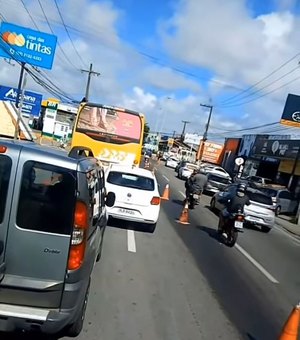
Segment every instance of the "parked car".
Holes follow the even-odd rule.
[[[147,231],[153,233],[156,227],[160,210],[160,195],[156,178],[151,171],[136,167],[121,165],[113,165],[106,171],[106,187],[108,191],[113,191],[116,196],[115,203],[112,207],[107,207],[107,211],[110,218],[136,222],[145,224]]]
[[[275,223],[275,211],[271,197],[265,194],[259,190],[252,188],[247,188],[246,192],[250,200],[251,204],[244,207],[245,219],[246,223],[254,225],[260,227],[263,232],[269,232],[273,227]],[[237,184],[232,184],[227,187],[224,191],[216,193],[211,199],[210,206],[212,210],[220,211],[224,209],[224,205],[219,202],[219,199],[225,195],[233,194],[236,190]]]
[[[276,187],[271,188],[267,187],[269,188],[261,188],[261,191],[271,196],[273,203],[275,207],[275,211],[276,215],[278,215],[282,213],[295,214],[296,214],[298,208],[299,202],[299,200],[298,200],[292,196],[292,194],[288,189],[284,188],[274,188]]]
[[[178,169],[178,177],[181,179],[186,179],[190,177],[194,171],[195,170],[199,169],[199,166],[195,164],[186,162],[188,163],[186,163]]]
[[[165,165],[168,167],[175,169],[178,163],[179,162],[177,158],[171,157],[169,157],[166,161]]]
[[[222,175],[216,174],[212,172],[213,173],[207,173],[208,182],[206,187],[205,190],[206,193],[215,193],[224,190],[228,185],[232,183],[231,179],[229,177]]]
[[[104,171],[95,158],[86,156],[92,152],[81,148],[74,148],[70,153],[30,142],[0,139],[0,302],[0,331],[13,331],[17,329],[27,331],[36,331],[47,334],[63,334],[76,337],[82,329],[87,302],[92,271],[96,261],[100,260],[103,236],[107,221],[105,204],[114,205],[113,193],[105,194]]]
[[[229,178],[230,178],[230,175],[226,170],[219,166],[210,165],[206,165],[204,166],[200,166],[202,170],[207,173],[212,173],[218,175],[225,176]]]
[[[263,187],[273,183],[274,182],[270,179],[258,176],[249,176],[244,179],[247,181],[251,184],[257,187]]]

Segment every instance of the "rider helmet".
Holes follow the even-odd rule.
[[[237,196],[242,197],[245,195],[246,189],[247,187],[245,183],[239,183],[237,187],[236,194],[237,192]]]

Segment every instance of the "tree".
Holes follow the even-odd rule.
[[[149,127],[148,123],[145,123],[144,128],[143,143],[144,144],[147,137],[150,131],[150,127]]]

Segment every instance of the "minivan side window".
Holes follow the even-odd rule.
[[[3,221],[6,204],[8,188],[12,164],[12,162],[10,158],[4,155],[0,155],[0,224]]]
[[[20,228],[51,233],[70,235],[72,230],[76,195],[76,175],[75,171],[47,164],[31,161],[29,161],[24,164],[21,182],[21,186],[16,220],[17,224]]]

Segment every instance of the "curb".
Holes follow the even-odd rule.
[[[294,236],[296,238],[300,240],[300,235],[292,231],[282,224],[278,222],[276,223],[277,225],[278,226]]]

